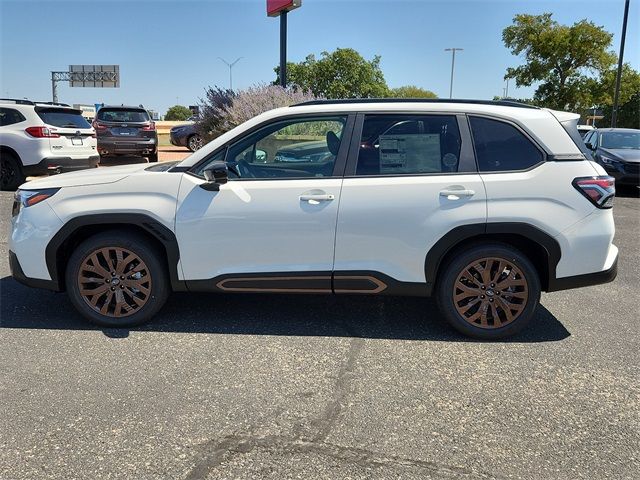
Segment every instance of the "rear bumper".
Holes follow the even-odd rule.
[[[610,266],[604,270],[597,272],[560,278],[550,279],[549,284],[548,292],[557,291],[609,283],[614,281],[617,276],[618,252],[617,248],[611,246],[616,250],[612,250],[611,256],[613,257],[611,264],[609,258],[606,264],[610,264]]]
[[[45,158],[35,165],[25,165],[23,168],[23,172],[26,176],[43,175],[67,172],[92,168],[95,168],[98,164],[100,160],[99,154],[85,158],[59,157],[51,157]]]
[[[155,138],[130,140],[125,141],[114,139],[102,139],[98,136],[98,143],[97,150],[102,155],[125,154],[153,154],[157,152],[157,141]]]

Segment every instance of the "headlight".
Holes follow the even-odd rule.
[[[12,211],[12,216],[16,216],[19,212],[21,208],[29,207],[37,204],[49,198],[59,191],[59,188],[49,188],[51,189],[33,190],[17,190],[14,195],[14,201]]]
[[[600,158],[603,163],[608,165],[612,165],[613,163],[617,163],[618,161],[614,159],[612,159],[603,155],[600,155]]]

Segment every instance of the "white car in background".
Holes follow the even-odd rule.
[[[171,291],[235,293],[263,292],[374,295],[436,296],[443,317],[464,334],[485,339],[503,338],[519,331],[534,317],[541,293],[609,282],[616,277],[618,249],[612,244],[614,181],[590,156],[576,128],[579,115],[506,102],[464,101],[401,101],[395,100],[315,101],[266,112],[211,141],[182,162],[115,167],[94,172],[78,172],[29,182],[16,191],[9,248],[10,266],[15,279],[30,286],[68,292],[71,302],[89,321],[108,326],[134,325],[149,320],[160,310]],[[311,140],[331,154],[314,161],[292,156],[285,162],[278,161],[278,152],[307,148]]]
[[[13,191],[25,181],[26,176],[45,175],[95,167],[99,162],[95,131],[82,115],[81,111],[64,104],[38,103],[27,100],[7,99],[0,99],[0,189]]]

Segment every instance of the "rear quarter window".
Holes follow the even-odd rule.
[[[484,172],[525,170],[543,161],[544,157],[541,151],[519,130],[514,126],[505,122],[487,118],[470,116],[470,123],[479,171]]]
[[[25,117],[18,111],[14,109],[6,108],[0,108],[0,126],[6,126],[18,123],[25,121]]]

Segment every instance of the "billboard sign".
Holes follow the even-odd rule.
[[[301,6],[302,0],[267,0],[267,14],[272,17],[277,16],[286,11],[290,11]]]
[[[69,65],[69,87],[86,87],[109,88],[120,88],[119,65]]]

